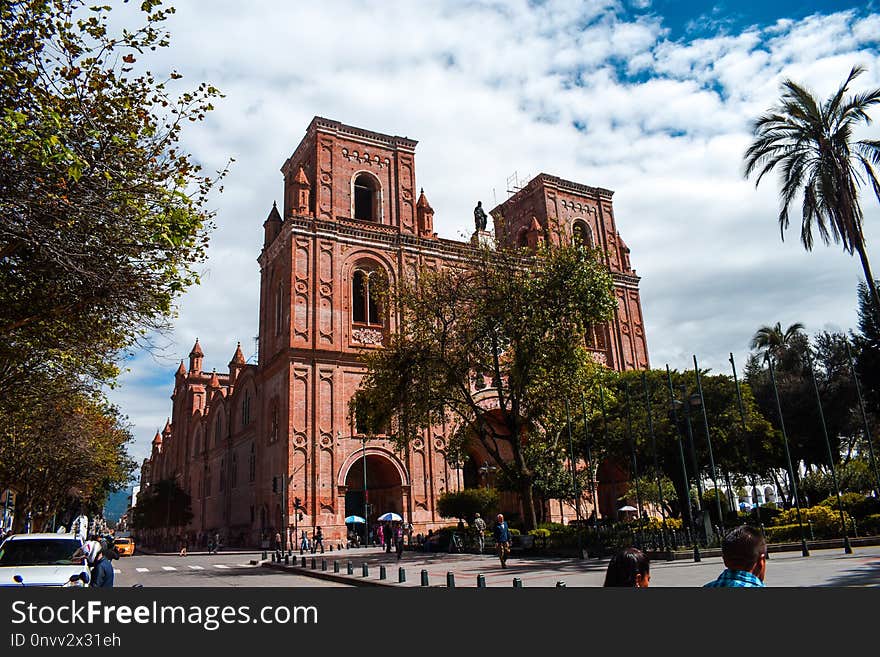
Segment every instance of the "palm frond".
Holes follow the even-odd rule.
[[[852,69],[844,82],[833,96],[829,98],[824,107],[826,116],[833,116],[837,113],[845,94],[851,82],[856,78],[863,73],[865,69],[860,65],[856,65]]]

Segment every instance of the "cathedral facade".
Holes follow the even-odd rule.
[[[274,206],[263,224],[264,244],[258,259],[261,273],[258,364],[247,364],[239,346],[223,373],[205,370],[203,350],[198,341],[176,372],[171,419],[153,440],[152,453],[142,466],[142,490],[161,480],[173,480],[190,495],[193,517],[189,526],[173,530],[193,536],[221,534],[227,544],[255,545],[282,528],[310,533],[319,525],[330,540],[345,537],[347,515],[367,515],[369,521],[386,512],[396,512],[421,532],[450,523],[437,514],[436,503],[441,493],[484,482],[490,474],[475,458],[456,468],[445,459],[448,428],[428,430],[403,454],[382,438],[367,441],[349,421],[348,403],[366,372],[359,357],[365,350],[380,349],[397,327],[393,313],[384,313],[370,286],[380,277],[392,282],[422,268],[438,268],[469,259],[472,244],[437,237],[432,209],[423,191],[417,195],[414,139],[385,135],[315,116],[298,146],[281,168],[284,184],[282,209]],[[613,276],[619,309],[611,323],[595,327],[590,346],[597,360],[618,371],[649,366],[637,277],[630,265],[629,250],[617,231],[610,192],[541,173],[489,213],[499,244],[534,246],[544,239],[580,239],[600,249]],[[614,512],[614,482],[604,482],[600,467],[599,516]],[[560,504],[548,512],[557,521],[575,516],[573,510]],[[489,231],[477,229],[472,240],[492,239]],[[607,478],[620,478],[613,468],[605,468]]]

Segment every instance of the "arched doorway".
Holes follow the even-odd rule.
[[[398,467],[388,458],[381,454],[372,454],[368,452],[365,458],[359,458],[351,464],[345,478],[345,516],[355,515],[367,518],[370,527],[376,524],[378,516],[388,512],[393,512],[405,518],[404,507],[403,483]],[[364,473],[366,469],[366,492],[364,485]],[[355,527],[362,530],[364,527]]]

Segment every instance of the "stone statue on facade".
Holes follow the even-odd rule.
[[[474,210],[474,216],[475,226],[477,231],[481,232],[486,230],[487,222],[487,216],[485,212],[482,207],[481,201],[478,201],[477,205]]]

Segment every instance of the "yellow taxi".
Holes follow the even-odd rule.
[[[133,556],[135,549],[135,542],[130,538],[124,537],[126,538],[116,538],[114,541],[114,546],[120,556]]]

